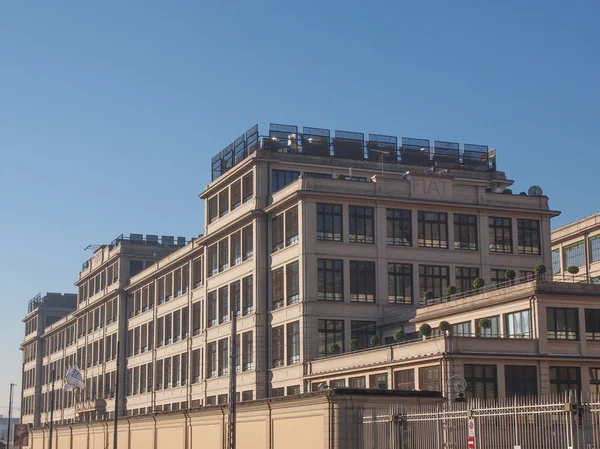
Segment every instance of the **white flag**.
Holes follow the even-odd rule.
[[[76,365],[69,369],[66,375],[65,382],[63,389],[63,391],[68,391],[75,388],[85,389],[85,386],[81,372]]]

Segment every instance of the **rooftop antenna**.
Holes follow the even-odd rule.
[[[380,161],[378,165],[381,169],[381,174],[383,177],[384,171],[384,157],[390,155],[390,152],[387,150],[372,149],[369,151],[377,152],[380,156]]]
[[[84,247],[84,251],[91,250],[93,250],[94,251],[104,245],[93,244],[89,244],[85,249]]]

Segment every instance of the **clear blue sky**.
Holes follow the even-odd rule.
[[[40,291],[73,292],[78,269],[90,253],[82,250],[89,244],[107,243],[121,233],[150,233],[195,236],[203,231],[203,207],[197,195],[209,181],[209,158],[256,122],[264,132],[271,122],[482,144],[497,148],[499,168],[515,181],[516,193],[537,183],[551,199],[551,207],[562,211],[554,227],[600,210],[594,199],[600,156],[598,145],[600,58],[598,2],[529,1],[483,2],[366,2],[361,6],[345,1],[287,2],[166,2],[162,1],[66,2],[3,2],[0,6],[0,232],[4,239],[0,268],[3,322],[1,330],[0,413],[6,413],[9,382],[20,383],[20,344],[27,300]]]

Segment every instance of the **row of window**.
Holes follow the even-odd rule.
[[[278,326],[272,328],[271,332],[272,362],[271,366],[274,368],[286,365],[292,365],[300,362],[300,343],[299,320],[285,325]]]
[[[233,182],[215,195],[208,199],[208,222],[211,223],[218,218],[223,216],[235,209],[252,198],[253,194],[253,172],[250,172]]]
[[[28,362],[36,359],[37,355],[37,342],[35,341],[23,347],[23,363],[27,363]]]
[[[344,292],[344,260],[317,259],[317,300],[343,301],[345,297]],[[350,302],[376,302],[376,263],[372,261],[362,261],[350,260],[349,264],[350,288]],[[413,274],[413,265],[409,263],[388,263],[388,303],[393,304],[410,304],[414,303]],[[425,291],[431,291],[437,299],[446,295],[446,289],[450,284],[450,266],[419,265],[419,297],[422,298]],[[455,267],[455,285],[459,293],[473,289],[473,281],[481,275],[478,267]],[[493,269],[491,273],[492,283],[504,282],[505,269]],[[274,296],[273,308],[277,308],[275,299],[279,305],[283,304],[281,295]],[[521,276],[533,274],[533,272],[521,271]],[[272,273],[272,280],[276,279],[276,269]]]
[[[206,378],[213,378],[228,375],[229,371],[229,356],[230,338],[225,338],[214,342],[208,343],[206,349]],[[237,335],[237,339],[235,361],[236,372],[249,371],[254,369],[254,339],[253,330]],[[200,369],[198,369],[193,379],[193,383],[199,381]]]
[[[253,257],[253,225],[251,224],[235,232],[207,248],[207,277],[213,276],[229,268],[239,264]]]
[[[245,316],[253,313],[253,276],[251,275],[207,293],[207,312],[206,327],[208,328],[229,321],[231,312],[235,313],[237,317],[241,315]],[[193,331],[196,332],[195,326]]]
[[[418,246],[432,248],[448,248],[448,214],[440,212],[418,211]],[[350,243],[375,243],[375,207],[349,205],[348,209],[349,239]],[[317,239],[325,241],[343,241],[343,221],[342,214],[343,206],[338,204],[317,203]],[[387,209],[387,245],[406,246],[413,246],[412,223],[412,211],[401,209]],[[478,224],[476,215],[462,214],[453,214],[454,226],[454,249],[478,251]],[[513,253],[512,219],[501,217],[489,217],[489,250],[493,252]],[[539,220],[517,219],[518,241],[518,254],[541,254],[540,224]]]
[[[77,358],[76,361],[78,366],[82,368],[84,367],[89,368],[108,361],[117,359],[117,333],[113,333],[113,334],[78,348],[76,354]]]
[[[273,311],[281,307],[295,303],[299,301],[299,262],[295,261],[286,265],[286,266],[279,267],[271,271],[271,302]]]
[[[579,310],[576,308],[552,308],[550,307],[546,309],[547,319],[547,338],[551,339],[580,341],[579,322]],[[600,341],[600,309],[584,309],[586,341]]]
[[[106,287],[111,285],[119,279],[119,262],[117,261],[104,269],[99,273],[92,277],[86,282],[79,286],[79,295],[78,293],[79,303],[98,293]]]
[[[271,251],[275,252],[298,242],[298,207],[295,206],[273,217],[271,221]]]
[[[583,240],[569,245],[562,248],[563,256],[561,261],[561,254],[560,249],[553,250],[552,255],[552,265],[554,274],[560,273],[562,271],[566,271],[568,267],[573,266],[581,267],[585,265],[585,243]],[[590,263],[600,262],[600,235],[596,235],[588,240],[589,244],[589,253]]]
[[[35,381],[36,369],[32,368],[23,372],[22,388],[25,389],[30,388],[35,386]]]
[[[26,336],[38,330],[38,317],[36,316],[25,322],[25,334]]]
[[[77,325],[78,330],[77,331],[78,338],[83,337],[87,332],[88,334],[105,326],[117,321],[118,317],[118,298],[114,298],[88,312],[88,313],[78,318]]]

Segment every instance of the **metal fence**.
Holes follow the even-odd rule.
[[[600,449],[600,397],[582,398],[566,395],[549,397],[521,398],[487,401],[473,400],[463,403],[452,403],[414,407],[392,406],[387,409],[362,410],[360,429],[360,449],[449,449],[466,448],[491,449]]]

